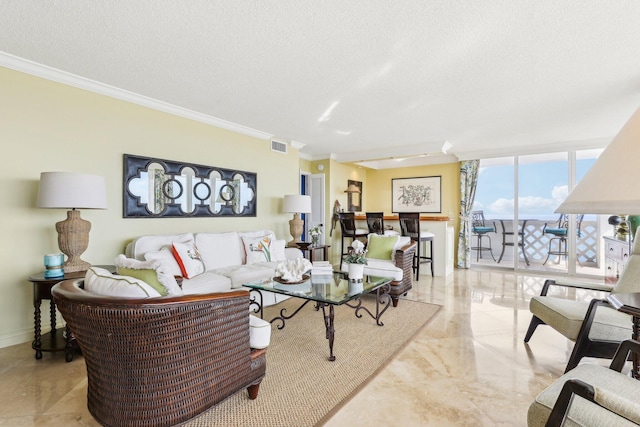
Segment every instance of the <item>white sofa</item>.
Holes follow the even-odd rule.
[[[284,240],[277,240],[274,233],[268,229],[248,232],[222,232],[218,233],[208,232],[161,235],[149,235],[138,237],[126,246],[125,253],[127,257],[143,261],[147,260],[158,259],[171,263],[175,276],[184,276],[181,286],[184,294],[198,294],[229,291],[240,288],[245,289],[242,285],[248,282],[273,277],[277,262],[304,257],[302,251],[296,248],[287,248]],[[201,273],[198,271],[190,277],[186,276],[174,257],[172,248],[182,244],[194,244],[196,249],[196,254],[203,267]],[[289,297],[263,292],[263,305],[268,307]],[[270,244],[267,249],[259,244],[266,236]],[[270,261],[265,260],[265,249],[269,256]]]

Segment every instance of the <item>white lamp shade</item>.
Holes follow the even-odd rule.
[[[283,212],[290,213],[311,213],[311,197],[307,195],[285,195],[283,205]]]
[[[95,209],[107,209],[106,190],[104,177],[90,174],[66,172],[41,172],[37,204],[38,208]]]
[[[640,214],[640,109],[638,109],[604,150],[597,160],[564,201],[555,211],[559,213],[590,214]]]

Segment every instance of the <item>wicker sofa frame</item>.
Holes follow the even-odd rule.
[[[193,418],[240,390],[247,388],[250,399],[255,399],[266,369],[266,350],[252,350],[249,345],[249,292],[244,290],[221,293],[145,299],[121,299],[98,296],[82,289],[83,279],[63,281],[52,288],[54,301],[75,337],[84,357],[88,379],[88,409],[98,422],[106,426],[173,426]]]

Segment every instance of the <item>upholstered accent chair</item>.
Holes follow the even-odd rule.
[[[580,365],[566,373],[539,394],[529,407],[527,417],[528,427],[554,427],[563,425],[603,427],[640,426],[640,381],[621,372],[630,352],[640,353],[640,342],[626,339],[620,345],[609,367],[586,363]]]
[[[249,292],[245,290],[208,294],[133,299],[101,296],[83,289],[83,279],[63,281],[52,288],[53,299],[82,351],[86,365],[88,381],[88,408],[97,421],[106,426],[171,426],[181,424],[205,411],[231,395],[246,388],[250,399],[255,399],[266,369],[266,349],[250,349]]]
[[[563,283],[548,279],[544,284],[540,295],[532,297],[530,301],[530,310],[533,315],[527,332],[524,339],[525,343],[529,342],[537,326],[547,324],[575,343],[574,347],[566,368],[566,372],[576,367],[583,357],[612,358],[620,342],[632,336],[632,317],[613,308],[606,299],[593,299],[589,302],[576,301],[547,295],[551,286],[557,286],[565,288],[584,289],[616,293],[629,293],[640,292],[640,238],[636,236],[633,251],[619,280],[614,286],[603,284]]]

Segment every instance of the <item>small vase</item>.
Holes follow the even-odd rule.
[[[316,247],[318,244],[318,236],[312,236],[312,240],[311,245],[312,247]]]
[[[364,264],[361,264],[351,263],[349,264],[348,265],[348,269],[349,281],[361,281],[363,280],[364,272]]]

